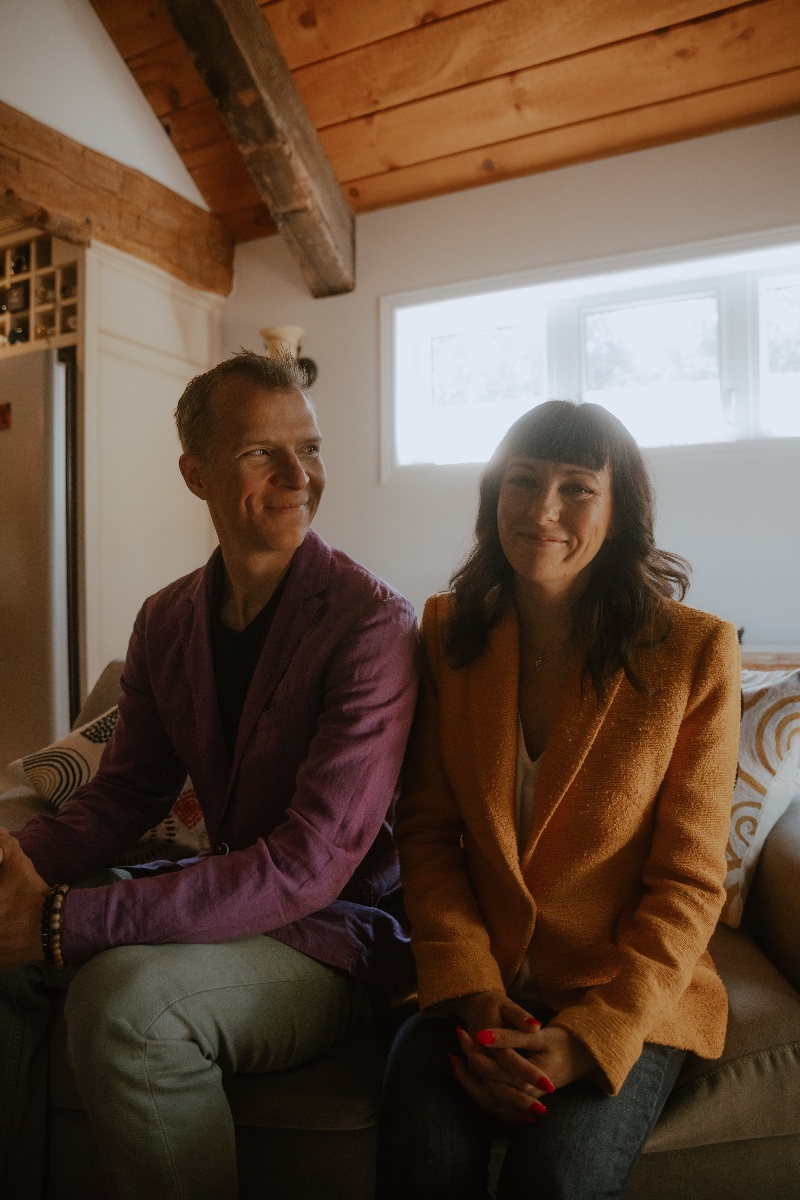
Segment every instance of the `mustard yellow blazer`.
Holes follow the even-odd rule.
[[[647,1040],[679,1047],[713,1059],[723,1051],[728,999],[706,948],[723,903],[726,847],[736,767],[740,708],[738,643],[733,626],[705,613],[672,602],[672,630],[664,643],[636,651],[634,666],[650,691],[642,696],[619,671],[601,702],[588,681],[582,691],[578,670],[569,681],[542,757],[535,787],[533,821],[527,846],[518,851],[514,806],[518,717],[519,629],[513,604],[490,635],[488,648],[469,667],[456,671],[444,658],[450,598],[443,593],[427,601],[422,626],[425,680],[406,765],[396,828],[422,1007],[476,991],[508,988],[530,945],[534,987],[562,1025],[587,1045],[598,1062],[604,1087],[616,1093]]]

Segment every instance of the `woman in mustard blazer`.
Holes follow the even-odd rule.
[[[378,1191],[379,1200],[485,1200],[490,1143],[499,1130],[511,1134],[496,1193],[500,1199],[618,1197],[689,1051],[712,1059],[723,1051],[728,1001],[706,948],[724,899],[725,850],[736,769],[739,713],[739,659],[734,627],[680,603],[688,585],[684,561],[654,547],[652,490],[640,451],[619,421],[597,405],[550,401],[525,414],[509,431],[483,475],[474,547],[446,593],[429,599],[422,623],[425,681],[406,766],[396,829],[423,1010],[401,1029],[389,1059],[379,1130]]]

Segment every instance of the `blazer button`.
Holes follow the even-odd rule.
[[[228,843],[222,842],[216,846],[215,850],[215,854],[221,856],[227,855],[231,852]]]

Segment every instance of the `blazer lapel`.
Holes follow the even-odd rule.
[[[476,824],[484,824],[491,839],[495,841],[512,871],[520,877],[515,817],[515,788],[517,744],[519,657],[519,632],[515,609],[510,605],[500,622],[491,630],[487,649],[469,669],[468,697],[471,743],[479,803],[473,816]]]
[[[576,667],[568,682],[547,740],[546,748],[542,755],[534,792],[533,817],[528,841],[521,858],[521,867],[524,873],[543,832],[576,776],[598,734],[621,683],[623,672],[619,670],[609,686],[604,698],[599,700],[589,680],[581,690],[580,667]]]

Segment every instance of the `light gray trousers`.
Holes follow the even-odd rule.
[[[69,1054],[78,1086],[100,1146],[111,1197],[129,1200],[235,1200],[238,1194],[233,1121],[222,1086],[223,1073],[279,1071],[314,1058],[367,1019],[369,999],[365,985],[266,936],[259,936],[213,945],[128,946],[105,951],[66,978],[43,965],[0,974],[0,1192],[15,1200],[40,1200],[45,1155],[46,1041],[56,988],[69,984],[65,1008]]]

